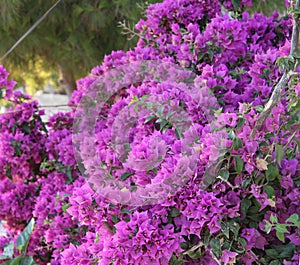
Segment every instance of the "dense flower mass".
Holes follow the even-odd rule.
[[[300,175],[299,84],[297,77],[291,79],[282,96],[281,102],[275,106],[259,130],[253,130],[257,119],[282,74],[276,62],[289,55],[292,23],[291,17],[281,17],[275,12],[270,18],[262,14],[251,15],[243,9],[253,4],[251,0],[234,1],[200,0],[166,0],[161,3],[150,5],[146,12],[146,18],[138,22],[136,28],[139,39],[137,46],[128,52],[116,51],[105,57],[103,63],[92,70],[90,75],[78,81],[76,90],[70,100],[71,112],[54,114],[46,124],[41,119],[43,112],[36,101],[13,90],[16,82],[9,80],[7,71],[0,66],[0,98],[7,103],[8,111],[0,116],[0,219],[5,221],[7,235],[0,238],[0,261],[13,260],[20,263],[21,259],[39,264],[68,265],[104,265],[233,264],[273,264],[299,265],[300,237]]]

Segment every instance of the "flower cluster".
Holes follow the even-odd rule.
[[[17,257],[18,250],[10,257],[6,256],[10,241],[16,246],[18,235],[32,217],[36,220],[26,252],[39,264],[67,265],[72,264],[104,265],[143,264],[275,264],[296,265],[299,261],[300,234],[299,127],[299,86],[297,78],[292,79],[280,102],[272,111],[258,131],[254,131],[255,123],[281,74],[276,62],[277,58],[289,55],[291,31],[290,17],[281,18],[275,13],[270,17],[260,14],[250,15],[242,9],[253,1],[181,0],[166,0],[148,7],[145,18],[136,25],[140,38],[136,47],[128,52],[116,51],[105,57],[103,63],[92,70],[90,75],[78,81],[78,88],[70,98],[71,112],[55,114],[46,124],[41,119],[43,112],[35,102],[13,90],[15,82],[8,80],[8,74],[4,68],[0,67],[0,81],[1,97],[9,102],[8,112],[0,116],[0,196],[0,218],[6,222],[7,236],[0,238],[1,260]],[[235,18],[221,12],[225,8],[241,13]]]

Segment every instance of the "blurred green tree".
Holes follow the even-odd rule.
[[[252,13],[256,12],[261,13],[263,13],[267,15],[272,15],[272,13],[276,10],[279,14],[283,15],[286,14],[287,8],[285,2],[285,0],[253,0],[253,6],[246,9]]]
[[[123,29],[118,26],[118,22],[126,20],[130,25],[136,23],[141,16],[141,7],[147,4],[142,0],[62,0],[58,5],[36,29],[30,33],[24,41],[9,55],[1,62],[12,72],[27,72],[34,67],[36,61],[42,60],[42,67],[41,71],[60,71],[62,85],[68,95],[75,89],[75,80],[80,77],[86,75],[92,66],[99,64],[105,54],[109,54],[112,50],[116,50],[120,49],[125,50],[135,45],[135,40],[128,41],[121,33]],[[0,57],[42,16],[57,0],[46,1],[41,0],[0,0]],[[160,2],[159,0],[150,0],[149,3]]]

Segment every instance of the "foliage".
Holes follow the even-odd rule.
[[[31,220],[26,227],[19,236],[16,241],[16,247],[20,252],[21,254],[15,258],[13,258],[14,254],[14,242],[9,243],[4,249],[3,253],[4,254],[0,256],[0,260],[4,260],[11,259],[1,264],[8,265],[17,265],[21,264],[26,265],[24,264],[31,265],[36,265],[36,264],[33,259],[33,257],[26,257],[26,252],[27,248],[30,238],[30,236],[34,228],[34,219],[31,219]]]
[[[278,0],[272,1],[268,0],[264,1],[254,0],[253,2],[253,6],[249,7],[246,9],[252,13],[258,12],[261,13],[268,15],[271,15],[274,11],[275,10],[280,14],[286,14],[286,5],[288,2],[289,1],[282,0]]]
[[[270,17],[260,14],[236,13],[235,17],[222,14],[220,1],[215,0],[166,0],[148,7],[145,20],[140,20],[136,27],[139,40],[134,50],[113,52],[105,57],[103,63],[93,69],[90,75],[79,81],[70,101],[72,112],[55,114],[45,125],[41,119],[42,113],[37,102],[30,101],[29,97],[13,91],[14,82],[8,80],[8,73],[1,67],[1,97],[10,102],[12,108],[0,118],[0,142],[1,146],[0,167],[0,218],[6,221],[8,236],[0,238],[0,247],[10,254],[18,234],[33,216],[36,222],[25,254],[39,264],[160,264],[298,264],[300,247],[299,226],[300,204],[299,157],[300,140],[299,119],[299,102],[300,88],[298,75],[293,75],[280,102],[266,119],[262,127],[251,136],[257,119],[282,74],[275,63],[279,57],[283,65],[295,67],[299,55],[289,57],[292,19],[274,14]],[[251,0],[221,2],[228,10],[242,11],[244,5],[251,5]],[[153,193],[143,194],[143,203],[136,199],[133,204],[134,194],[148,185]],[[116,181],[124,197],[120,199],[111,187]],[[175,191],[168,187],[177,184]],[[102,95],[107,99],[102,103]],[[134,81],[135,76],[142,78]]]
[[[121,30],[118,26],[118,22],[125,20],[129,23],[136,23],[140,17],[140,11],[138,4],[144,1],[120,0],[109,1],[111,0],[75,1],[60,1],[60,3],[37,28],[14,50],[13,55],[7,57],[3,62],[6,67],[12,71],[18,70],[19,72],[34,73],[35,67],[35,62],[42,60],[44,71],[53,71],[57,73],[60,66],[66,82],[73,87],[75,84],[74,77],[78,78],[83,76],[107,54],[113,50],[122,49],[128,49],[134,45],[135,41],[128,42],[125,37],[120,34]],[[0,6],[1,13],[0,20],[0,53],[2,57],[8,50],[50,7],[55,1],[49,1],[46,6],[45,1],[37,0],[20,1],[1,1]],[[19,80],[23,75],[19,76]]]

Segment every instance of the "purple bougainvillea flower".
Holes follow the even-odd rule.
[[[241,236],[246,239],[247,243],[247,250],[248,250],[254,247],[260,249],[264,250],[265,245],[269,244],[268,243],[266,239],[262,236],[261,235],[256,229],[252,228],[246,228],[242,230]]]
[[[221,259],[223,263],[224,261],[224,264],[233,264],[237,261],[236,260],[237,253],[235,252],[230,251],[225,249],[225,250],[222,251],[222,254]]]

